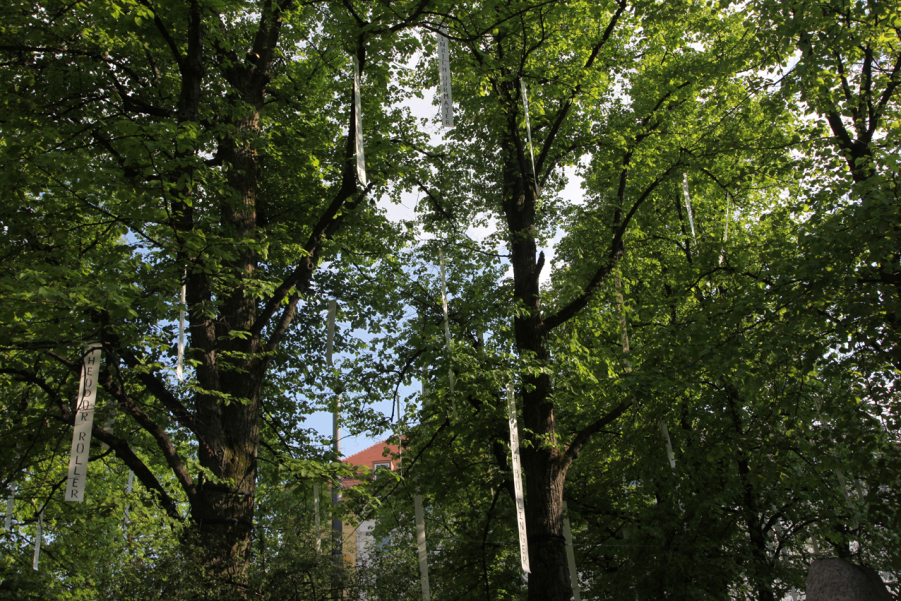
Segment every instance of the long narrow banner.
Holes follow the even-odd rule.
[[[442,119],[442,126],[446,128],[454,128],[454,118],[452,98],[451,81],[448,35],[448,29],[445,25],[441,25],[437,37],[437,47],[439,71],[439,84],[440,100]]]
[[[520,79],[521,89],[523,101],[527,136],[533,170],[533,174],[535,185],[536,195],[539,194],[539,184],[535,165],[533,148],[530,124],[528,96],[527,88],[524,80]]]
[[[630,351],[630,347],[624,305],[624,299],[621,290],[622,286],[619,272],[617,269],[614,274],[615,293],[619,307],[622,348],[624,356],[622,360],[626,373],[631,373],[631,363],[627,356]]]
[[[530,573],[529,554],[528,547],[522,478],[521,470],[519,438],[514,395],[512,384],[507,384],[508,410],[508,416],[509,424],[515,499],[521,560],[522,570],[526,573]]]
[[[177,352],[177,357],[176,374],[179,381],[184,381],[183,368],[185,345],[185,325],[186,287],[186,283],[183,281],[181,289],[181,299],[180,297],[181,306],[179,312],[179,328]]]
[[[38,515],[37,530],[35,538],[35,542],[33,560],[33,570],[37,571],[39,568],[39,561],[42,542],[43,534],[43,508]]]
[[[726,193],[727,204],[725,218],[726,221],[724,234],[723,245],[719,258],[719,264],[721,265],[723,261],[725,252],[725,245],[728,240],[729,225],[730,219],[730,215],[731,195],[728,193]]]
[[[15,496],[17,489],[17,484],[15,480],[11,480],[5,516],[4,527],[6,531],[11,531],[12,519],[15,503]],[[17,454],[14,461],[15,465],[18,467],[20,456]]]
[[[693,238],[697,243],[690,200],[688,181],[687,174],[683,174],[683,182],[682,186],[683,190],[683,194],[691,229]]]
[[[337,303],[336,299],[330,299],[328,306],[327,329],[327,342],[326,357],[329,368],[333,368],[333,352],[335,333],[335,324],[337,308]],[[333,414],[333,425],[334,447],[335,452],[340,456],[340,394],[336,399],[336,408]]]
[[[13,513],[15,502],[15,495],[17,486],[15,482],[10,483],[10,493],[7,500],[7,504],[4,527],[7,531],[11,530]]]
[[[326,355],[328,367],[333,367],[333,356],[334,336],[337,307],[337,299],[330,299],[328,307],[327,330],[327,344]],[[334,551],[336,563],[340,566],[342,561],[343,537],[343,527],[342,520],[338,518],[332,518],[332,534],[335,545]],[[335,410],[333,414],[333,448],[338,458],[340,458],[341,452],[340,427],[340,405],[341,397],[337,394]],[[341,501],[341,479],[336,479],[332,484],[331,498],[333,507],[337,507]]]
[[[423,601],[430,601],[430,587],[429,585],[427,551],[424,518],[422,502],[422,496],[418,493],[414,495],[414,504],[417,546],[422,596]]]
[[[672,469],[675,469],[676,463],[674,457],[671,441],[667,426],[664,420],[658,420],[658,425],[662,434],[664,438],[665,442],[667,457]]]
[[[353,77],[354,108],[355,116],[355,138],[356,170],[359,181],[364,187],[368,185],[365,166],[363,130],[361,96],[360,71],[358,58],[354,55],[353,60],[353,66],[354,70]]]
[[[101,354],[101,343],[90,343],[84,356],[79,389],[71,449],[65,500],[77,502],[83,501],[86,482],[87,465],[89,460],[90,446]]]
[[[132,493],[133,488],[134,476],[134,472],[130,470],[129,473],[126,489],[126,494],[129,495]],[[130,521],[130,504],[126,503],[124,514],[125,518],[125,524],[128,524]]]
[[[439,253],[440,271],[442,283],[442,302],[444,317],[444,328],[449,359],[450,361],[452,350],[451,337],[449,329],[449,314],[447,298],[447,289],[444,256],[443,251],[439,246]],[[449,385],[453,414],[455,420],[457,416],[457,410],[454,396],[455,380],[452,363],[449,368]]]
[[[574,553],[573,540],[567,505],[565,501],[563,503],[563,533],[566,540],[566,550],[567,560],[573,594],[574,601],[581,601],[580,586],[578,575],[576,568]]]
[[[321,550],[321,530],[320,507],[320,485],[318,481],[314,481],[313,486],[314,516],[314,522],[316,537],[316,548],[317,552]]]

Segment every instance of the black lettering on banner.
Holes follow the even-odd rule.
[[[80,441],[84,441],[86,436],[87,432],[79,432],[78,435],[79,438],[77,439]]]
[[[79,454],[84,452],[84,445],[83,443],[79,443],[76,447],[76,452],[79,453]]]

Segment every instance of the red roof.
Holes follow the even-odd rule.
[[[342,462],[356,466],[365,467],[374,472],[378,467],[387,466],[392,471],[397,468],[397,460],[391,456],[401,453],[398,445],[388,444],[385,439],[355,454],[343,459]],[[344,488],[350,487],[359,483],[360,479],[349,478],[345,478],[342,483]]]

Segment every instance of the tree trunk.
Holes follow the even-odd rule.
[[[737,462],[739,474],[743,488],[743,504],[742,511],[749,538],[753,565],[752,576],[757,592],[758,601],[775,601],[775,595],[772,589],[772,580],[769,576],[771,568],[767,553],[766,540],[762,520],[753,486],[750,481],[750,466],[743,452]],[[740,417],[735,406],[737,393],[730,391],[727,395],[727,400],[735,429],[739,437],[744,434]]]
[[[549,400],[550,381],[546,373],[537,376],[523,375],[521,395],[523,406],[524,439],[530,442],[522,450],[526,497],[526,516],[531,574],[528,579],[528,600],[533,601],[568,601],[572,595],[565,552],[565,540],[562,534],[563,494],[566,472],[561,451],[557,448],[556,429],[553,405]],[[504,142],[504,209],[511,238],[511,251],[514,276],[514,302],[526,306],[528,314],[514,317],[515,344],[520,355],[543,362],[549,361],[545,330],[541,315],[539,279],[544,262],[543,253],[536,257],[535,224],[537,201],[537,184],[526,180],[527,169],[523,146],[516,133],[518,128],[515,111],[509,113],[508,132],[512,133]],[[512,93],[512,84],[506,89]]]

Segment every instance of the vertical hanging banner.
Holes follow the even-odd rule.
[[[529,108],[527,87],[524,80],[520,78],[521,90],[524,108],[527,137],[533,170],[533,176],[535,185],[536,195],[539,195],[539,184],[535,165],[533,148],[530,124]]]
[[[614,275],[615,295],[616,295],[619,308],[622,347],[624,355],[622,360],[626,373],[631,373],[631,363],[627,356],[630,351],[629,339],[628,336],[627,323],[624,306],[624,299],[621,291],[622,285],[619,270],[615,270]]]
[[[43,508],[38,515],[37,530],[35,538],[33,561],[33,570],[37,571],[39,568],[39,561],[42,542],[43,534]]]
[[[563,503],[563,533],[566,540],[566,550],[567,560],[573,594],[574,601],[581,601],[581,596],[580,585],[578,575],[576,568],[574,553],[573,540],[567,505],[565,501]]]
[[[684,199],[688,217],[692,234],[693,239],[697,242],[695,233],[695,229],[693,221],[692,209],[691,208],[689,191],[687,174],[683,174],[683,181],[682,186]]]
[[[723,247],[719,256],[719,264],[721,265],[723,261],[725,252],[725,245],[728,240],[729,225],[730,219],[730,215],[731,195],[728,193],[726,193],[727,204],[725,218],[726,221],[725,226],[723,242]]]
[[[353,60],[353,88],[354,102],[355,124],[355,137],[356,171],[359,182],[364,186],[368,185],[365,166],[363,130],[361,96],[360,67],[358,58],[354,55]]]
[[[5,518],[4,527],[7,531],[11,530],[13,511],[14,511],[16,487],[16,483],[12,482],[10,485],[10,493],[8,497]]]
[[[177,353],[177,357],[176,374],[179,381],[184,381],[183,370],[185,343],[185,324],[186,288],[186,284],[183,279],[181,290],[181,296],[180,300],[181,306],[179,312],[179,327]],[[185,275],[186,278],[186,270]]]
[[[418,493],[414,495],[414,503],[416,535],[422,596],[423,601],[430,601],[430,590],[428,572],[427,550],[422,500],[422,496]]]
[[[11,531],[12,519],[15,503],[15,496],[17,489],[17,484],[13,479],[10,483],[9,494],[7,500],[7,505],[5,515],[4,527],[6,531]],[[18,468],[20,456],[17,453],[14,462]]]
[[[330,299],[328,307],[327,330],[327,363],[329,367],[333,367],[333,354],[335,323],[337,308],[337,299]],[[332,534],[335,545],[334,551],[336,564],[340,566],[343,559],[343,525],[341,519],[335,518],[332,521]],[[333,449],[339,459],[341,454],[340,427],[340,395],[336,395],[336,406],[333,415]],[[337,506],[341,500],[341,479],[336,479],[332,484],[332,505]]]
[[[65,499],[66,501],[83,502],[86,482],[86,476],[89,454],[101,355],[101,343],[90,343],[84,356],[79,389],[71,449]]]
[[[318,481],[313,482],[314,519],[314,522],[316,538],[316,548],[317,552],[321,550],[321,530],[320,507],[320,485]]]
[[[521,469],[519,437],[513,388],[512,384],[507,384],[508,412],[512,461],[512,468],[514,480],[514,488],[520,550],[522,570],[526,573],[530,573],[529,557],[524,502],[524,498]]]
[[[441,24],[437,38],[437,48],[439,71],[439,87],[442,122],[442,126],[446,128],[454,128],[454,119],[452,97],[449,47],[447,26]]]
[[[452,350],[451,337],[449,329],[449,315],[447,297],[447,288],[444,257],[443,251],[439,246],[439,253],[440,271],[442,283],[442,302],[444,317],[444,328],[448,353],[449,361]],[[457,417],[457,410],[454,396],[455,382],[453,367],[451,363],[448,374],[449,378],[449,386],[453,415],[456,420]]]
[[[670,435],[669,435],[667,426],[664,420],[660,420],[657,422],[665,442],[667,457],[672,469],[676,470],[675,469],[676,464],[673,453]]]
[[[327,351],[326,356],[328,368],[333,368],[333,352],[335,333],[335,323],[337,307],[337,303],[336,299],[330,299],[328,306],[327,329]],[[339,421],[340,415],[340,395],[337,395],[335,412],[333,414],[333,425],[334,447],[335,452],[340,456],[340,425]]]
[[[134,472],[130,470],[129,473],[125,494],[130,495],[133,489],[134,476]],[[124,514],[124,521],[127,525],[130,521],[130,505],[126,503]]]

